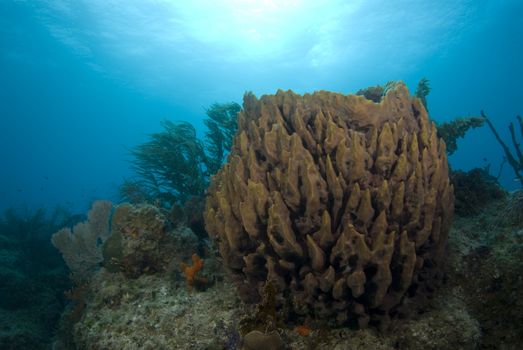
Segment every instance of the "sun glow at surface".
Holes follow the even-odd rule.
[[[355,84],[357,79],[372,79],[376,76],[399,77],[402,71],[421,59],[441,49],[441,43],[452,42],[450,37],[467,25],[470,12],[476,8],[468,6],[470,0],[441,0],[436,3],[429,0],[282,0],[196,0],[192,1],[166,0],[41,0],[47,4],[43,11],[42,20],[53,36],[77,54],[84,57],[91,67],[128,81],[133,80],[150,91],[166,93],[176,99],[194,98],[194,92],[216,96],[231,96],[231,88],[242,90],[258,88],[263,91],[277,87],[311,90],[323,87],[324,83],[344,85],[348,75]]]
[[[174,21],[181,25],[191,37],[203,43],[213,45],[218,45],[233,50],[232,54],[237,55],[257,56],[267,54],[275,54],[282,50],[298,35],[302,35],[317,26],[322,5],[326,5],[324,1],[286,0],[281,1],[271,0],[227,0],[217,1],[207,0],[205,1],[197,1],[191,4],[187,3],[181,4],[177,1],[168,1],[174,14],[179,17]]]

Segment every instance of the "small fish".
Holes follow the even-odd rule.
[[[23,189],[17,189],[16,191],[20,193],[21,191],[22,193]]]

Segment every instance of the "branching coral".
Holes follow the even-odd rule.
[[[484,118],[495,137],[502,147],[506,158],[509,164],[513,169],[516,177],[523,187],[523,152],[520,144],[517,140],[514,123],[512,121],[509,125],[509,130],[514,149],[515,149],[515,155],[513,155],[510,149],[502,139],[499,134],[494,127],[492,123],[483,111],[481,111],[482,118]],[[523,121],[522,117],[518,115],[517,120],[519,124],[521,137],[523,140]]]

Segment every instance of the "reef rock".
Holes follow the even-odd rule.
[[[259,99],[249,93],[245,95],[243,109],[239,114],[239,129],[227,162],[214,178],[208,192],[205,215],[206,230],[216,241],[225,265],[235,280],[240,295],[244,301],[258,302],[264,284],[269,280],[277,287],[280,310],[287,319],[295,317],[319,319],[337,325],[346,324],[387,326],[392,316],[405,316],[410,306],[418,304],[434,291],[453,213],[453,189],[448,177],[448,167],[444,141],[438,138],[435,125],[429,121],[426,110],[418,99],[410,96],[405,84],[398,83],[377,103],[358,95],[345,95],[323,91],[301,96],[290,91],[264,96]]]

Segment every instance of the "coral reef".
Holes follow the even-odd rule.
[[[509,148],[502,139],[499,134],[494,127],[492,123],[483,111],[481,111],[481,114],[484,119],[493,133],[496,139],[502,147],[506,158],[509,164],[513,169],[516,177],[523,187],[523,150],[519,142],[517,141],[514,123],[511,122],[509,125],[509,130],[511,138],[515,152],[514,156]],[[519,124],[521,137],[523,140],[523,120],[520,115],[516,117]]]
[[[79,270],[76,287],[67,294],[77,305],[62,316],[61,337],[52,347],[56,349],[259,349],[408,349],[518,349],[523,340],[523,305],[521,301],[523,258],[523,191],[506,194],[485,169],[453,173],[449,182],[445,148],[419,99],[411,97],[403,84],[392,82],[385,87],[373,87],[348,96],[323,92],[302,96],[284,91],[258,100],[248,93],[239,120],[239,130],[228,161],[210,186],[205,216],[206,224],[217,247],[202,239],[201,197],[187,197],[184,203],[175,202],[168,210],[160,198],[147,197],[150,204],[113,206],[108,202],[95,203],[87,221],[60,232],[57,244],[72,268]],[[46,290],[34,295],[48,303],[48,312],[19,306],[28,300],[8,292],[14,288],[32,293],[43,285],[29,281],[16,266],[22,264],[22,249],[17,250],[13,237],[4,233],[0,221],[0,279],[0,318],[0,348],[46,348],[46,331],[28,322],[35,313],[51,326],[61,299]],[[232,124],[235,114],[225,114],[213,119],[216,124],[208,129],[224,133],[212,140],[222,162],[229,146],[223,127]],[[446,241],[453,209],[453,181],[458,217]],[[87,246],[87,258],[66,256],[82,249]],[[32,252],[30,235],[20,241]],[[40,278],[65,280],[53,272]],[[390,332],[379,332],[368,324],[387,328]],[[340,325],[359,326],[364,329],[334,328]],[[205,168],[203,176],[209,176],[212,168]],[[85,267],[77,266],[82,259],[88,262]]]
[[[473,217],[457,217],[449,235],[445,269],[448,279],[429,302],[426,309],[401,322],[393,322],[389,332],[380,333],[370,327],[365,329],[333,328],[312,320],[299,324],[284,321],[277,316],[278,291],[272,283],[264,284],[263,300],[259,305],[245,304],[240,301],[234,285],[228,278],[218,279],[203,292],[186,288],[186,281],[181,273],[142,274],[136,278],[129,278],[122,272],[112,273],[102,267],[89,282],[82,318],[69,330],[78,349],[193,349],[198,350],[278,348],[283,345],[283,349],[351,349],[406,350],[503,349],[516,350],[523,341],[521,330],[523,307],[521,303],[523,248],[523,192],[519,191],[489,202],[483,211]],[[210,254],[201,270],[208,276],[224,274],[218,260]],[[182,262],[191,258],[187,253],[196,248],[186,239],[175,246],[177,256],[183,256]],[[306,337],[297,333],[296,328],[304,323],[310,331]],[[184,235],[187,229],[179,226],[173,237]],[[54,348],[71,348],[57,342]]]
[[[419,99],[411,97],[404,83],[394,83],[379,104],[358,95],[343,95],[323,91],[301,96],[293,93],[280,91],[275,95],[267,95],[258,100],[251,94],[245,94],[243,110],[239,114],[239,128],[228,162],[214,178],[208,192],[205,219],[207,231],[216,241],[225,265],[233,277],[243,301],[258,302],[267,280],[276,285],[278,306],[285,319],[314,318],[332,325],[353,324],[363,327],[371,323],[385,328],[394,316],[405,317],[407,310],[433,293],[453,211],[452,186],[449,182],[445,146]]]
[[[403,323],[397,324],[393,331],[395,335],[395,340],[394,344],[396,349],[423,349],[432,350],[449,349],[472,350],[478,349],[481,342],[482,333],[480,323],[472,316],[463,300],[465,296],[462,292],[453,290],[447,288],[433,301],[432,310],[428,313],[419,318]]]

